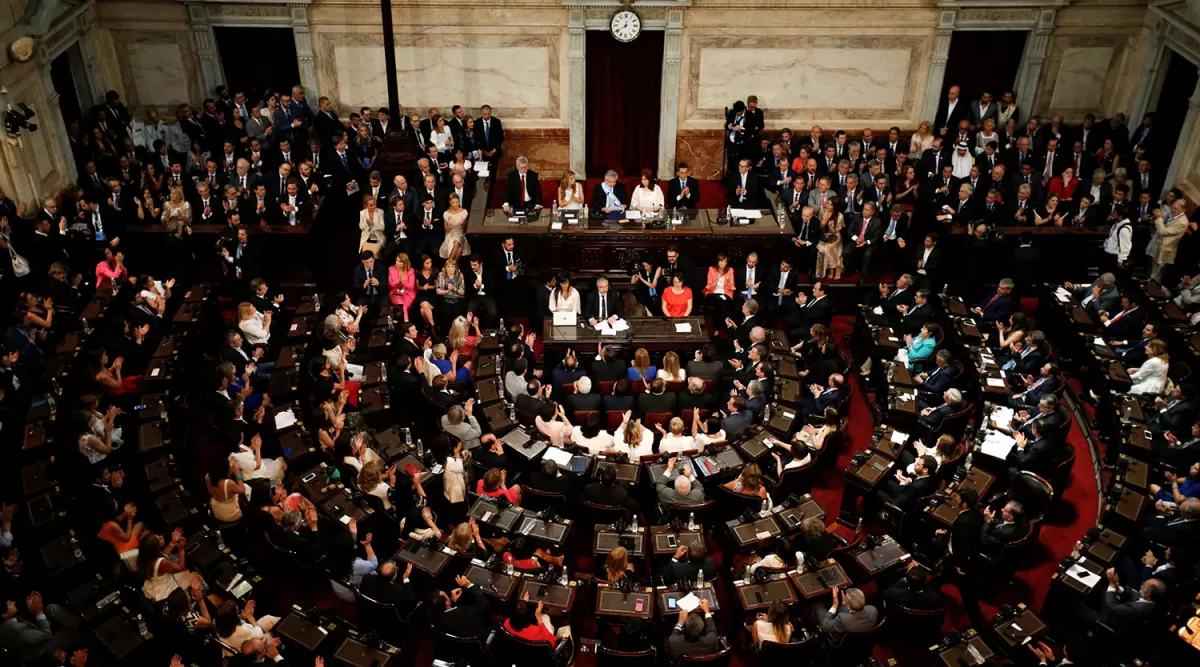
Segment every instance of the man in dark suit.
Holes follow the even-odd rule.
[[[933,306],[929,304],[929,291],[925,289],[918,289],[912,292],[912,302],[894,303],[895,314],[891,319],[893,323],[893,327],[899,334],[910,334],[916,336],[932,317]]]
[[[503,284],[501,280],[492,270],[490,264],[485,265],[482,253],[473,253],[470,257],[469,269],[463,271],[466,284],[466,304],[467,310],[479,316],[482,326],[487,327],[494,326],[498,315],[498,309],[496,294]]]
[[[701,599],[700,609],[690,612],[680,611],[678,620],[667,639],[666,648],[668,656],[675,662],[682,656],[701,656],[715,653],[720,650],[720,641],[707,599]]]
[[[1016,301],[1012,294],[1014,284],[1012,280],[1007,278],[1000,281],[994,293],[983,300],[978,306],[970,310],[981,318],[989,327],[998,321],[1007,323],[1008,319],[1017,307]]]
[[[666,392],[666,381],[661,378],[655,378],[649,382],[649,393],[642,393],[637,400],[639,411],[642,415],[653,413],[675,413],[677,409],[677,402],[675,393]]]
[[[573,487],[574,479],[561,474],[556,463],[548,459],[543,459],[539,468],[531,473],[524,481],[524,485],[545,493],[561,495],[567,497],[573,495],[574,491]]]
[[[372,252],[364,249],[360,256],[360,264],[354,268],[352,286],[356,297],[355,302],[359,305],[365,305],[370,306],[373,313],[383,303],[387,296],[386,273],[379,271],[375,265],[375,258]]]
[[[983,513],[985,521],[980,534],[980,545],[984,547],[995,548],[1009,544],[1025,537],[1028,532],[1028,522],[1024,516],[1022,505],[1018,501],[1010,500],[1001,509],[999,516],[990,508],[985,508]]]
[[[680,162],[676,168],[676,177],[668,183],[665,206],[668,208],[695,209],[699,207],[700,197],[700,184],[698,180],[690,176],[690,170],[687,162]]]
[[[877,208],[875,202],[864,202],[862,212],[851,221],[844,233],[846,240],[843,247],[844,264],[848,272],[860,271],[860,278],[866,279],[870,270],[873,266],[876,252],[881,244],[885,227],[876,214]]]
[[[549,383],[555,392],[559,391],[562,386],[567,385],[573,385],[584,376],[584,371],[573,351],[568,350],[566,357],[557,365],[549,371]]]
[[[893,584],[884,591],[883,596],[886,606],[890,609],[901,607],[908,609],[926,610],[930,611],[942,608],[943,604],[939,590],[929,585],[929,578],[928,571],[922,566],[914,561],[910,563],[904,577]]]
[[[332,145],[335,137],[345,132],[345,127],[337,115],[329,98],[323,95],[319,98],[318,105],[319,110],[313,122],[318,137],[323,145],[328,146]]]
[[[705,383],[703,379],[694,376],[688,378],[686,389],[677,393],[677,404],[681,415],[685,409],[712,411],[715,404],[712,394],[704,392]],[[691,426],[686,422],[684,426]]]
[[[1016,409],[1023,409],[1027,411],[1036,409],[1044,396],[1053,395],[1061,385],[1058,366],[1052,363],[1044,363],[1040,368],[1036,377],[1031,374],[1025,376],[1022,380],[1026,388],[1019,393],[1013,395],[1011,405]]]
[[[583,500],[593,503],[603,505],[624,507],[627,511],[634,514],[638,512],[639,504],[633,498],[628,489],[617,482],[616,468],[612,467],[605,467],[600,470],[598,474],[599,481],[590,483],[584,487]]]
[[[288,512],[283,515],[280,526],[272,535],[272,540],[278,547],[293,552],[303,562],[315,562],[320,559],[323,554],[323,533],[317,529],[317,519],[316,510],[310,506],[304,516],[298,511]]]
[[[1194,498],[1187,498],[1179,506],[1179,518],[1156,518],[1149,521],[1143,532],[1147,540],[1170,547],[1179,546],[1188,546],[1195,543],[1200,536],[1200,499]],[[1194,458],[1191,463],[1195,462]]]
[[[601,397],[603,412],[610,414],[617,413],[622,414],[633,410],[635,406],[635,399],[630,393],[630,386],[628,381],[623,377],[615,382],[612,392]]]
[[[474,181],[467,182],[463,174],[455,173],[437,187],[436,191],[440,200],[440,205],[445,208],[449,208],[449,200],[451,195],[457,196],[461,207],[469,211],[475,195]]]
[[[960,99],[960,90],[958,85],[952,85],[948,90],[947,97],[941,104],[935,117],[934,130],[937,135],[944,137],[952,133],[962,120],[969,120],[969,106],[964,100]]]
[[[595,283],[595,289],[588,294],[583,309],[583,315],[593,327],[600,322],[614,322],[620,318],[620,306],[617,298],[610,288],[608,279],[604,277],[598,277]]]
[[[914,376],[913,380],[921,394],[919,403],[923,405],[927,403],[930,396],[940,396],[951,387],[958,374],[958,370],[953,364],[953,355],[949,350],[940,349],[935,356],[935,366],[929,371],[920,373]]]
[[[734,440],[753,424],[754,414],[747,408],[746,399],[740,396],[732,396],[726,404],[726,410],[722,411],[723,418],[721,424],[721,428],[725,432],[727,440]]]
[[[574,392],[566,397],[566,406],[568,411],[572,416],[574,412],[588,411],[601,411],[602,396],[592,392],[593,384],[591,377],[583,376],[573,382]]]
[[[1047,420],[1035,420],[1029,425],[1030,436],[1022,431],[1012,433],[1017,445],[1011,449],[1006,460],[1010,479],[1017,477],[1020,472],[1032,472],[1046,478],[1051,471],[1056,453],[1055,443],[1049,432],[1050,428]]]
[[[592,364],[590,375],[596,382],[615,381],[626,377],[626,363],[618,357],[618,350],[612,346],[604,346],[598,353],[598,357]]]
[[[662,576],[668,584],[679,582],[694,582],[702,570],[707,581],[717,576],[717,567],[714,560],[706,555],[704,544],[700,542],[695,542],[689,545],[680,545],[676,550],[671,560],[663,567]]]
[[[845,396],[847,390],[845,386],[845,378],[839,373],[834,373],[829,376],[828,386],[824,387],[814,384],[809,386],[810,397],[801,410],[805,422],[809,415],[823,416],[826,408],[836,406]]]
[[[445,237],[443,217],[444,212],[436,208],[436,203],[434,199],[429,197],[422,197],[421,206],[418,210],[415,217],[415,225],[409,227],[408,236],[415,236],[413,243],[413,256],[418,257],[425,255],[438,258],[441,245]]]
[[[623,183],[619,183],[617,173],[609,169],[605,174],[603,181],[596,184],[593,190],[590,201],[591,212],[595,214],[602,213],[610,219],[616,219],[624,216],[624,211],[629,207],[630,199]]]
[[[959,590],[967,615],[975,627],[983,627],[985,622],[978,600],[979,591],[976,576],[980,543],[984,524],[984,517],[976,508],[979,499],[977,491],[972,488],[951,493],[950,501],[959,511],[949,530],[948,552],[945,561],[947,566],[944,571],[950,580],[955,582]],[[948,531],[938,530],[938,534],[944,534]]]
[[[773,321],[776,314],[791,310],[795,304],[797,293],[799,289],[799,272],[795,270],[790,260],[784,259],[777,265],[768,268],[765,277],[762,281],[760,293],[756,300],[761,302],[766,312],[768,321]]]
[[[526,393],[516,397],[514,403],[518,412],[533,417],[541,414],[549,399],[552,388],[549,384],[543,385],[538,379],[530,379],[527,384]]]
[[[261,275],[258,244],[249,244],[248,231],[244,226],[237,229],[236,242],[222,248],[222,255],[229,266],[229,277],[238,280],[249,280]]]
[[[1128,295],[1120,295],[1120,310],[1107,310],[1100,312],[1099,317],[1102,326],[1104,326],[1103,337],[1108,340],[1124,340],[1139,333],[1142,329],[1144,320],[1143,311],[1137,303],[1132,301]]]
[[[735,208],[741,208],[756,209],[760,207],[760,188],[757,174],[752,173],[750,160],[744,159],[738,162],[737,172],[731,175],[727,184],[728,206]]]
[[[918,501],[933,494],[937,489],[938,480],[932,476],[938,468],[937,460],[928,454],[917,458],[914,464],[913,474],[909,476],[901,469],[897,469],[892,477],[887,480],[874,495],[875,507],[885,504],[892,504],[906,512],[914,511]]]
[[[785,320],[787,324],[789,340],[797,341],[807,339],[812,326],[816,324],[830,325],[833,315],[833,304],[826,296],[823,283],[819,282],[813,283],[811,296],[798,291],[794,300],[795,308],[785,312]]]
[[[1159,605],[1166,595],[1166,586],[1161,580],[1154,578],[1147,579],[1136,592],[1122,585],[1116,572],[1112,567],[1106,570],[1108,585],[1101,611],[1101,619],[1119,636],[1130,639],[1142,639],[1141,635],[1150,628],[1152,622],[1160,617]]]
[[[400,581],[396,581],[399,569],[394,561],[387,560],[380,564],[377,573],[364,575],[358,589],[362,594],[380,603],[392,605],[401,616],[405,615],[417,605],[418,599],[410,583],[413,565],[408,563]]]
[[[523,155],[516,158],[516,168],[508,173],[503,204],[504,211],[532,211],[542,208],[542,194],[537,172],[529,169],[528,160]]]
[[[475,125],[474,131],[476,145],[492,167],[492,173],[495,173],[495,164],[503,154],[502,147],[504,139],[504,132],[500,119],[492,116],[492,108],[488,105],[483,105],[480,110],[480,116]]]
[[[462,638],[483,638],[487,633],[486,622],[490,620],[491,613],[489,603],[481,589],[464,576],[459,575],[455,578],[458,586],[448,594],[439,591],[435,594],[432,605],[431,624],[440,632]]]
[[[931,427],[939,426],[942,420],[962,409],[964,400],[962,394],[958,389],[951,388],[942,393],[942,403],[939,405],[922,408],[918,418],[919,422]]]

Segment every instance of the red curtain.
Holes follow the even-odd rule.
[[[660,31],[643,31],[633,42],[620,43],[606,31],[587,31],[586,97],[587,119],[587,176],[602,176],[606,170],[613,169],[623,176],[639,174],[642,168],[657,169],[664,33]]]

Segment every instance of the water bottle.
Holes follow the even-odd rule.
[[[797,574],[804,574],[806,571],[806,563],[805,554],[801,551],[796,551],[795,555],[797,563]]]
[[[566,567],[565,566],[560,570],[560,574],[558,582],[559,585],[565,587],[569,585],[569,581]]]
[[[503,317],[499,317],[499,327],[501,331],[502,336],[506,334],[507,330],[505,327],[505,321]]]
[[[69,540],[73,551],[74,556],[77,561],[81,561],[85,560],[83,553],[76,538],[72,535]]]
[[[416,444],[416,450],[418,458],[424,458],[424,448],[423,441],[418,438]]]
[[[630,528],[631,532],[636,533],[638,532],[638,523],[636,513],[633,517],[632,522]]]
[[[557,221],[559,217],[559,211],[558,202],[556,198],[552,204],[552,220]]]
[[[87,319],[83,318],[81,321],[83,330],[85,334],[90,335],[91,333],[91,329]]]
[[[689,513],[687,528],[690,531],[695,531],[696,527],[694,512]]]
[[[763,417],[763,422],[765,423],[771,421],[772,411],[772,407],[770,403],[769,403],[764,406]]]
[[[973,452],[968,451],[965,461],[965,468],[968,473],[971,470],[973,465]]]
[[[390,314],[386,316],[386,325],[388,330],[392,330],[394,327],[393,323],[393,319]]]
[[[136,621],[139,632],[142,637],[146,637],[148,634],[148,629],[145,621],[143,615],[139,613],[136,616]]]
[[[404,428],[404,436],[405,444],[410,446],[413,444],[411,430],[410,428]]]
[[[705,580],[704,575],[704,571],[701,567],[698,572],[695,584],[695,589],[702,589],[704,585]]]
[[[769,501],[767,499],[763,499],[761,509],[761,514],[765,515],[769,513],[771,508]]]
[[[220,530],[215,530],[214,533],[218,546],[221,551],[226,551],[226,545],[223,539],[223,536]]]
[[[509,403],[509,420],[515,423],[517,419],[516,412],[515,403]]]

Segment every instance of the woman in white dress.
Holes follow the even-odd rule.
[[[570,440],[573,444],[587,450],[590,454],[595,455],[614,449],[614,440],[612,436],[601,428],[601,421],[598,413],[592,413],[587,416],[583,423],[573,427]]]
[[[451,503],[465,502],[466,483],[465,464],[463,450],[463,442],[459,439],[450,455],[446,457],[443,479],[444,497]]]
[[[364,250],[370,250],[377,260],[379,258],[385,241],[384,222],[383,212],[376,205],[376,197],[367,194],[364,198],[364,209],[360,211],[360,218],[359,225],[361,232],[358,252],[361,254]]]
[[[172,187],[170,191],[167,202],[163,205],[161,217],[163,224],[169,224],[173,222],[185,225],[190,225],[192,220],[190,204],[185,199],[182,187]]]
[[[267,479],[282,481],[286,472],[286,460],[282,457],[271,459],[264,459],[261,453],[262,439],[260,435],[255,435],[251,440],[250,448],[240,444],[237,452],[230,454],[231,463],[236,465],[244,480]]]
[[[701,410],[693,410],[692,434],[695,440],[696,448],[702,452],[709,446],[716,446],[724,444],[727,440],[726,434],[721,427],[721,420],[719,415],[713,414],[703,421],[700,417]]]
[[[1133,394],[1160,394],[1165,392],[1168,381],[1167,376],[1169,365],[1169,359],[1165,342],[1155,338],[1146,345],[1147,360],[1141,367],[1131,370],[1129,374],[1133,385],[1128,393]]]
[[[565,178],[561,181],[558,194],[558,204],[560,209],[578,209],[582,207],[584,203],[583,185],[577,181],[577,176],[572,172],[567,172]]]
[[[925,150],[930,149],[935,138],[931,130],[931,123],[928,121],[922,121],[919,125],[917,131],[911,136],[909,156],[914,159],[919,159]]]
[[[631,200],[631,208],[645,213],[657,213],[663,209],[665,201],[663,193],[660,187],[653,179],[653,172],[649,169],[642,169],[640,183],[634,190]]]
[[[659,446],[659,452],[675,454],[696,448],[695,437],[684,433],[684,421],[678,417],[673,417],[668,424],[669,433],[659,423],[654,426],[662,435]]]
[[[636,461],[644,456],[653,455],[653,443],[654,439],[653,432],[643,427],[640,420],[631,420],[631,411],[626,411],[622,424],[612,435],[614,441],[613,450],[627,455],[631,461]]]
[[[657,370],[657,377],[665,380],[668,382],[682,382],[686,381],[687,373],[685,369],[681,367],[681,362],[677,354],[673,351],[669,351],[664,355],[662,367]]]
[[[449,206],[443,216],[445,233],[445,237],[438,254],[444,259],[459,259],[472,253],[465,235],[468,214],[467,210],[461,207],[461,203],[457,194],[451,193],[449,197]]]
[[[551,312],[572,312],[579,314],[581,310],[579,293],[570,283],[570,275],[564,272],[557,276],[557,288],[552,291],[549,297],[549,308]]]
[[[361,492],[380,499],[385,510],[392,508],[388,491],[395,485],[395,465],[384,472],[381,461],[373,461],[363,465],[358,475],[357,480],[358,487]]]
[[[267,345],[270,340],[271,312],[261,313],[249,302],[243,302],[238,305],[239,328],[247,343],[251,345]]]

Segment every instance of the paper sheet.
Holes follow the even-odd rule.
[[[572,458],[572,455],[568,452],[558,447],[551,446],[543,453],[543,458],[548,459],[560,466],[565,467],[569,465]]]
[[[689,594],[677,600],[676,604],[678,608],[686,612],[692,611],[700,606],[700,599],[690,592]]]
[[[1001,433],[995,432],[989,432],[981,446],[981,452],[986,455],[999,459],[1005,459],[1011,451],[1016,443],[1014,439]]]
[[[729,211],[732,218],[746,218],[751,220],[760,218],[762,214],[760,210],[756,209],[747,209],[733,208]]]
[[[1005,384],[1002,379],[993,378],[989,377],[986,381],[988,387],[1004,388]]]
[[[642,217],[642,212],[637,210],[625,210],[625,218],[629,220],[640,220]]]
[[[555,221],[551,223],[551,230],[555,230],[555,231],[563,229],[563,223],[560,221]]]
[[[1089,587],[1093,587],[1101,581],[1101,576],[1090,571],[1077,564],[1070,566],[1066,573],[1067,575]]]
[[[875,306],[872,310],[873,314],[878,315],[883,315],[883,311],[882,307],[878,306]]]
[[[692,333],[692,327],[690,323],[675,323],[675,331],[678,333]]]
[[[274,415],[276,429],[282,429],[293,425],[298,422],[294,412],[290,409],[279,412]]]
[[[896,444],[901,445],[905,443],[908,438],[908,434],[900,431],[893,430],[891,436],[891,441]]]
[[[485,161],[477,161],[473,167],[476,174],[483,177],[486,177],[490,175],[489,167],[489,163]]]

